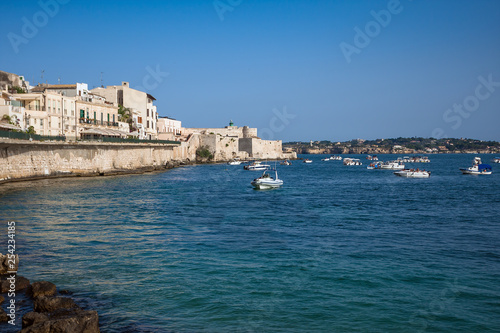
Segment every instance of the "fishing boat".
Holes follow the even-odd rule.
[[[262,162],[254,162],[252,163],[244,166],[245,171],[246,170],[253,171],[261,171],[266,170],[272,166],[265,164],[260,163]]]
[[[404,169],[402,170],[396,171],[393,173],[397,176],[409,178],[429,178],[431,173],[430,171],[416,169]]]
[[[487,164],[483,164],[480,157],[475,157],[473,161],[473,165],[471,167],[467,168],[460,168],[460,170],[463,174],[484,175],[488,175],[492,174],[492,168],[491,166]]]
[[[405,166],[402,161],[386,161],[388,162],[384,162],[381,166],[381,169],[394,170],[402,170],[406,167]]]
[[[252,186],[256,189],[269,189],[278,188],[283,185],[283,180],[282,180],[278,178],[278,174],[276,169],[274,169],[275,173],[275,177],[274,178],[269,175],[268,171],[264,171],[261,177],[254,179],[251,183]]]

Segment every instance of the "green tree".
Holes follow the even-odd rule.
[[[36,134],[35,130],[33,126],[29,126],[27,130],[27,133],[30,134]]]

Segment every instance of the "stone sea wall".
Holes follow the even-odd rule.
[[[31,179],[52,177],[104,175],[131,172],[155,170],[166,168],[182,163],[188,163],[195,160],[195,149],[191,149],[186,142],[179,146],[159,144],[87,143],[30,142],[18,140],[1,140],[0,145],[0,182],[24,179]]]

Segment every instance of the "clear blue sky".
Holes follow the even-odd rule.
[[[126,1],[60,0],[59,8],[48,16],[37,1],[1,1],[0,69],[22,75],[35,83],[41,81],[41,71],[45,70],[43,81],[67,83],[86,82],[91,88],[99,85],[102,71],[104,85],[115,85],[128,80],[132,87],[147,86],[147,91],[157,98],[158,113],[180,119],[185,127],[222,127],[232,119],[236,124],[257,127],[264,138],[282,139],[288,141],[369,139],[405,136],[424,136],[468,137],[486,140],[500,140],[500,0],[403,0],[398,1],[282,0],[268,1],[232,0]],[[365,34],[368,27],[370,43],[357,37],[356,26]],[[358,49],[346,58],[341,45],[348,45]],[[147,68],[164,72],[156,82],[150,75]],[[35,33],[24,27],[26,22],[39,24]],[[391,15],[381,15],[382,24],[376,22],[372,11]],[[464,104],[470,109],[453,110],[453,104]],[[494,81],[486,87],[479,79]]]

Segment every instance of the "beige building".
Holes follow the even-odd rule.
[[[158,134],[158,140],[176,140],[176,138],[182,134],[182,126],[181,122],[182,121],[167,117],[160,117],[157,122]]]
[[[91,92],[104,97],[108,101],[121,105],[132,110],[134,125],[137,128],[140,139],[157,139],[157,124],[158,116],[156,108],[154,104],[155,98],[151,95],[141,91],[131,88],[130,87],[128,82],[122,82],[122,85],[118,86],[107,86],[106,88],[100,87],[91,90]]]

